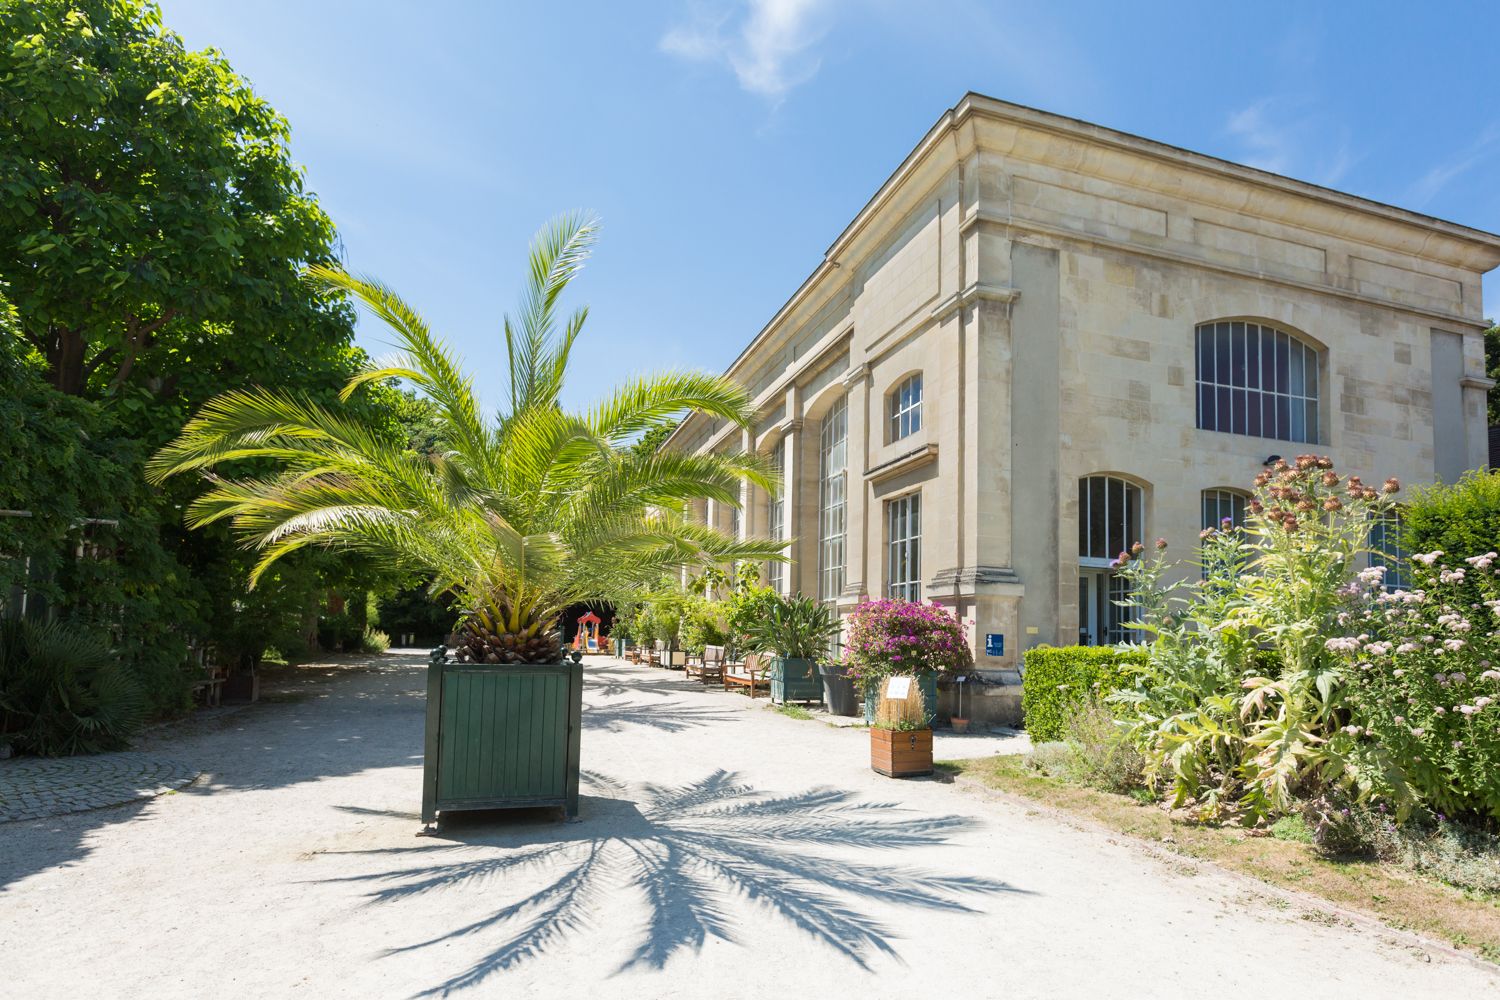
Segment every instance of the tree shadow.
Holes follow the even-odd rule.
[[[584,780],[597,794],[584,796],[583,822],[560,825],[525,816],[498,833],[493,820],[445,823],[441,835],[451,843],[348,853],[412,857],[417,863],[384,871],[329,880],[369,884],[368,904],[387,904],[434,892],[468,891],[485,900],[492,886],[528,870],[545,871],[545,885],[447,932],[383,952],[388,955],[419,951],[472,935],[484,935],[487,950],[479,960],[417,996],[443,995],[475,985],[541,955],[583,932],[605,899],[632,885],[650,910],[634,952],[616,972],[643,966],[659,970],[678,952],[699,952],[710,938],[738,943],[736,901],[745,900],[762,915],[784,921],[863,970],[879,955],[900,961],[890,928],[869,912],[869,903],[897,904],[917,909],[978,913],[973,901],[983,896],[1024,891],[984,876],[949,875],[910,866],[856,863],[828,856],[828,849],[853,847],[883,851],[939,846],[974,823],[963,817],[919,814],[888,803],[858,801],[852,792],[824,788],[779,797],[762,793],[721,769],[688,786],[629,784],[598,773],[585,772]],[[495,848],[471,858],[474,847]],[[467,856],[446,861],[449,851]]]
[[[585,704],[581,717],[585,729],[618,732],[629,726],[642,726],[668,733],[675,733],[703,726],[737,721],[740,717],[737,712],[705,705],[688,705],[638,701],[618,703]]]

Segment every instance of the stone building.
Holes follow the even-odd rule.
[[[769,456],[784,472],[782,496],[745,495],[742,512],[707,504],[701,515],[738,534],[793,539],[790,565],[771,568],[770,581],[782,591],[815,594],[846,610],[867,599],[894,595],[940,601],[975,621],[977,666],[1006,671],[1033,645],[1107,642],[1122,637],[1109,560],[1131,542],[1165,536],[1186,556],[1203,526],[1241,515],[1250,482],[1271,456],[1317,452],[1373,482],[1393,474],[1408,484],[1452,479],[1487,460],[1480,276],[1500,263],[1499,236],[1067,118],[971,94],[945,113],[829,248],[822,262],[727,369],[752,392],[760,414],[752,432],[694,415],[667,442],[684,450],[751,450]]]

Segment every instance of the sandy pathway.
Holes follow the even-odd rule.
[[[868,771],[866,734],[783,718],[740,696],[693,689],[677,675],[609,662],[590,668],[583,749],[587,779],[580,823],[559,824],[549,815],[498,814],[451,825],[440,838],[417,838],[423,698],[421,660],[392,653],[366,669],[313,677],[278,699],[159,742],[207,772],[192,788],[140,805],[0,827],[0,953],[6,994],[31,998],[396,997],[443,993],[528,997],[777,997],[937,991],[961,997],[1134,997],[1279,995],[1312,991],[1322,998],[1500,995],[1500,974],[1439,953],[1423,954],[1391,935],[1310,919],[1296,907],[1282,910],[1214,869],[1154,861],[1136,849],[933,781],[892,782]]]

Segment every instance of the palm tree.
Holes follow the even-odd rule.
[[[241,542],[260,553],[250,585],[276,560],[309,546],[367,552],[433,576],[433,592],[453,592],[463,604],[461,659],[492,663],[556,662],[561,653],[554,632],[560,612],[571,603],[620,596],[676,567],[780,558],[785,543],[737,541],[687,518],[688,503],[703,498],[736,505],[745,479],[774,490],[774,478],[753,456],[636,453],[627,446],[642,433],[691,410],[745,426],[753,415],[747,392],[728,378],[676,371],[632,380],[584,413],[564,412],[560,397],[573,347],[584,325],[586,309],[559,320],[559,298],[591,253],[598,225],[582,215],[565,215],[546,225],[534,238],[519,316],[504,320],[509,400],[492,421],[482,417],[471,378],[413,308],[381,283],[324,267],[309,268],[309,279],[361,302],[393,330],[401,352],[363,368],[343,387],[342,402],[365,384],[401,378],[433,403],[444,450],[420,454],[338,408],[327,408],[288,393],[263,388],[227,393],[209,402],[147,466],[153,483],[190,470],[205,474],[211,487],[190,505],[186,520],[195,528],[228,518]],[[221,463],[271,459],[281,470],[265,478],[228,478],[216,472]]]

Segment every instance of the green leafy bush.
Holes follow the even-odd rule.
[[[390,638],[388,634],[381,630],[367,627],[363,634],[360,645],[360,651],[367,654],[376,654],[386,652],[390,646]]]
[[[702,597],[693,597],[686,601],[682,610],[680,638],[683,649],[693,655],[701,655],[706,645],[723,646],[727,640],[726,610],[722,602],[709,600]]]
[[[1403,547],[1410,552],[1442,551],[1460,557],[1480,554],[1494,548],[1500,538],[1500,471],[1493,470],[1488,472],[1474,471],[1465,474],[1458,483],[1449,485],[1440,484],[1413,489],[1401,509],[1401,535]]]
[[[1145,759],[1110,710],[1097,700],[1091,700],[1069,716],[1066,724],[1065,741],[1068,750],[1066,772],[1069,780],[1104,791],[1125,794],[1142,787],[1145,768]]]
[[[1092,701],[1101,699],[1128,683],[1131,676],[1130,665],[1145,662],[1145,652],[1129,647],[1041,646],[1025,652],[1022,700],[1026,728],[1034,742],[1052,742],[1064,740],[1068,721],[1078,710]]]
[[[1117,563],[1129,583],[1141,630],[1153,640],[1133,686],[1112,696],[1147,759],[1147,780],[1153,784],[1170,784],[1174,806],[1191,808],[1204,820],[1233,816],[1248,824],[1295,810],[1299,801],[1327,789],[1354,790],[1360,795],[1397,793],[1399,784],[1348,723],[1348,674],[1331,640],[1340,636],[1359,597],[1351,586],[1367,554],[1370,522],[1386,515],[1399,483],[1389,479],[1379,490],[1337,473],[1326,456],[1301,455],[1292,463],[1281,461],[1257,476],[1245,528],[1206,529],[1200,549],[1202,576],[1169,580],[1161,541],[1153,558],[1138,544]]]
[[[143,722],[144,704],[138,686],[101,639],[75,624],[20,619],[0,621],[0,738],[24,753],[52,756],[99,752],[123,748]]]
[[[1500,822],[1500,558],[1493,549],[1460,560],[1436,551],[1415,553],[1411,560],[1412,590],[1387,593],[1377,587],[1378,572],[1356,582],[1359,609],[1347,619],[1345,635],[1328,642],[1344,661],[1350,717],[1344,731],[1367,768],[1385,777],[1380,789],[1403,816],[1415,805],[1452,816],[1472,814]]]

